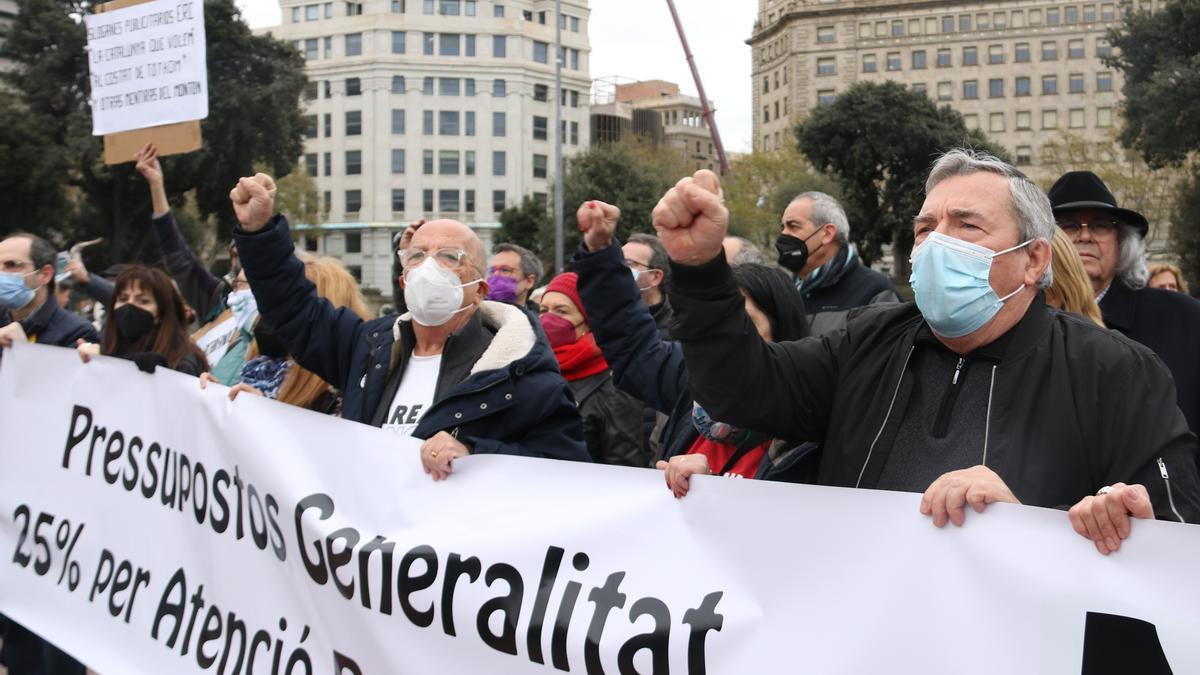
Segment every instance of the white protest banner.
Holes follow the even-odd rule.
[[[102,674],[173,673],[589,673],[1105,673],[1084,663],[1085,642],[1096,643],[1092,621],[1113,617],[1119,629],[1098,646],[1124,649],[1149,671],[1161,648],[1175,674],[1200,672],[1199,527],[1139,521],[1120,552],[1105,558],[1072,531],[1062,511],[994,504],[959,528],[936,529],[918,513],[918,495],[701,477],[682,501],[672,498],[659,472],[511,457],[465,457],[447,481],[435,483],[420,471],[414,441],[247,395],[230,402],[221,386],[201,392],[195,379],[167,371],[144,375],[127,362],[103,358],[83,366],[72,350],[19,344],[0,360],[0,611],[48,638]]]
[[[93,119],[93,135],[101,135],[204,118],[208,117],[208,91],[203,0],[154,0],[149,2],[85,17]]]

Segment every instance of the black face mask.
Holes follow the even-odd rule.
[[[118,334],[122,342],[128,345],[138,342],[155,328],[155,318],[153,314],[139,307],[127,303],[115,309],[113,315]]]
[[[288,357],[288,347],[276,334],[270,325],[260,317],[252,331],[260,354],[273,359],[280,359]]]
[[[823,230],[819,229],[804,239],[785,234],[779,234],[774,246],[779,254],[779,264],[784,267],[798,274],[806,265],[810,256],[807,240]],[[818,245],[817,250],[822,247]]]

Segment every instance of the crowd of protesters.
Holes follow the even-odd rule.
[[[0,240],[0,348],[22,340],[76,349],[84,363],[99,355],[128,359],[148,373],[162,367],[198,377],[198,387],[225,385],[229,396],[258,395],[420,440],[417,460],[434,481],[451,478],[456,459],[472,454],[506,454],[657,469],[675,497],[686,497],[697,474],[921,493],[920,510],[941,528],[999,501],[1063,509],[1064,521],[1105,555],[1119,550],[1138,517],[1200,523],[1196,430],[1200,420],[1200,302],[1190,297],[1178,266],[1146,264],[1147,219],[1120,206],[1100,178],[1087,171],[1068,172],[1045,193],[1010,164],[969,150],[948,151],[931,166],[921,210],[913,215],[912,302],[902,302],[891,279],[865,265],[851,241],[851,224],[837,199],[819,192],[800,193],[781,213],[775,256],[730,233],[720,182],[710,171],[682,179],[663,196],[651,215],[658,235],[637,233],[619,242],[620,206],[591,200],[577,207],[582,241],[566,272],[547,280],[536,254],[507,242],[488,252],[472,228],[452,220],[415,221],[394,239],[392,312],[373,319],[353,278],[337,260],[297,251],[286,219],[275,211],[275,183],[265,174],[242,178],[229,194],[237,217],[227,275],[212,274],[187,244],[169,209],[156,149],[147,145],[134,159],[149,188],[160,265],[121,265],[93,275],[76,255],[59,275],[57,250],[37,235],[17,233]],[[83,668],[15,623],[5,622],[3,659],[12,673],[83,673]],[[83,317],[69,310],[59,277],[94,306]]]

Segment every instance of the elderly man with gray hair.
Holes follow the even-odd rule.
[[[1194,433],[1200,433],[1200,354],[1195,347],[1200,340],[1200,301],[1184,294],[1146,287],[1149,276],[1145,261],[1145,239],[1149,223],[1140,213],[1119,207],[1113,195],[1099,177],[1088,171],[1074,171],[1061,176],[1048,193],[1058,225],[1072,240],[1090,280],[1106,325],[1149,348],[1161,358],[1174,377],[1178,404]]]
[[[716,176],[704,171],[681,181],[659,202],[652,219],[671,258],[676,335],[683,349],[695,398],[713,418],[774,437],[820,443],[817,478],[820,484],[924,493],[918,507],[938,526],[964,524],[968,507],[979,513],[995,501],[1070,509],[1066,519],[1104,555],[1117,550],[1130,533],[1132,517],[1196,522],[1200,515],[1200,488],[1195,461],[1196,441],[1176,405],[1171,375],[1153,353],[1141,345],[1076,316],[1047,309],[1042,291],[1050,282],[1051,242],[1055,225],[1047,195],[1017,169],[989,155],[956,149],[939,158],[928,177],[925,202],[914,220],[913,283],[916,303],[876,305],[852,313],[843,329],[793,342],[766,344],[752,328],[721,248],[728,218]]]
[[[805,303],[813,333],[819,335],[845,326],[848,312],[853,308],[871,304],[900,301],[894,286],[887,277],[865,266],[849,240],[850,231],[847,216],[838,201],[826,193],[813,191],[803,193],[794,198],[781,216],[781,232],[776,241],[780,265],[791,271]]]

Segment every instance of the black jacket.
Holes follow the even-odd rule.
[[[450,337],[445,348],[433,406],[425,413],[412,436],[423,439],[445,430],[471,446],[472,452],[587,460],[578,411],[536,320],[522,309],[486,301],[464,328]],[[297,259],[285,218],[279,214],[262,230],[251,234],[236,228],[233,236],[261,313],[286,342],[295,361],[344,392],[342,416],[353,421],[379,424],[395,390],[414,345],[411,322],[402,316],[365,321],[348,308],[335,309],[305,276],[302,262]]]
[[[1119,282],[1114,282],[1099,304],[1106,325],[1151,349],[1163,361],[1174,377],[1178,403],[1194,433],[1200,434],[1200,330],[1200,301],[1182,293],[1157,289],[1130,290]]]
[[[845,327],[848,311],[861,306],[878,303],[899,302],[899,297],[892,283],[886,276],[865,266],[856,254],[851,254],[850,246],[843,246],[835,258],[828,276],[805,284],[800,288],[815,336]]]
[[[1159,518],[1200,521],[1200,482],[1196,474],[1196,440],[1175,404],[1174,386],[1163,364],[1145,347],[1073,315],[1048,310],[1040,294],[1009,335],[1003,359],[992,368],[985,439],[995,459],[988,464],[1024,504],[1064,508],[1116,481],[1146,485]],[[675,335],[682,342],[696,398],[715,418],[780,437],[821,442],[818,482],[827,485],[870,488],[876,486],[901,419],[905,416],[913,375],[907,372],[916,337],[925,322],[914,303],[877,305],[851,312],[846,329],[781,345],[763,343],[745,315],[742,299],[722,255],[702,266],[674,266]]]
[[[45,302],[32,314],[20,322],[27,337],[35,343],[74,348],[78,339],[82,339],[88,342],[96,343],[100,341],[99,336],[92,324],[80,317],[61,308],[57,303],[52,293],[48,293]],[[13,322],[9,310],[0,310],[0,328]]]
[[[613,384],[611,372],[605,371],[591,376],[568,382],[575,397],[582,420],[584,439],[593,461],[603,464],[643,467],[647,466],[648,460],[642,438],[641,403],[628,394],[616,388]]]
[[[679,344],[663,338],[653,317],[642,300],[636,284],[624,263],[624,257],[618,241],[607,249],[593,253],[581,246],[572,260],[572,268],[578,275],[578,289],[593,332],[612,373],[615,385],[649,407],[670,416],[659,437],[659,453],[654,459],[664,459],[688,452],[698,436],[692,422],[693,399],[683,352]]]

